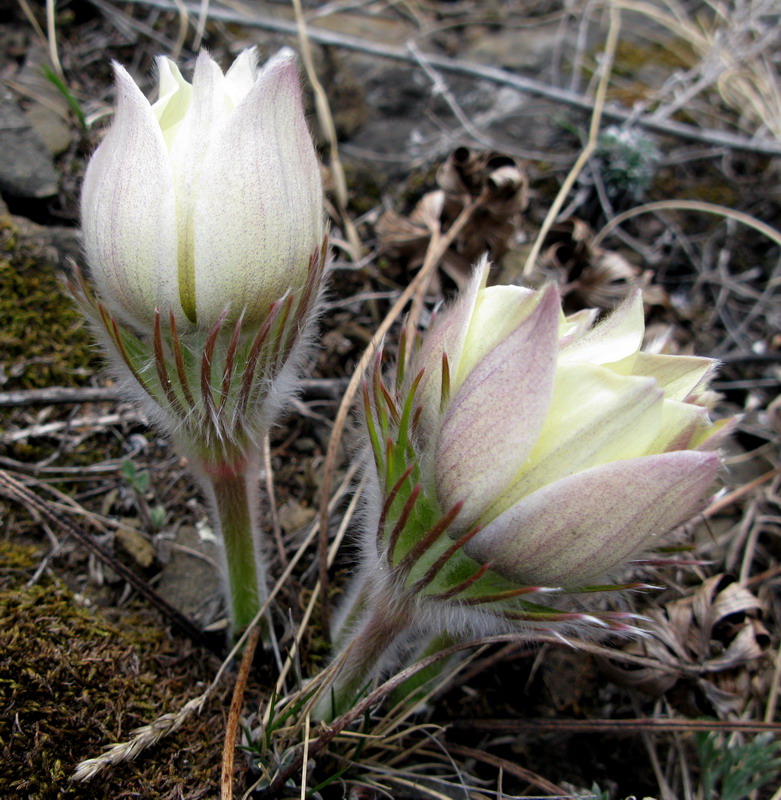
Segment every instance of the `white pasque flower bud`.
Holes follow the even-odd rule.
[[[307,281],[310,258],[321,244],[324,234],[321,178],[314,149],[306,124],[294,54],[285,48],[259,70],[253,49],[242,52],[225,75],[205,51],[198,56],[192,86],[185,80],[172,60],[159,58],[159,99],[151,105],[125,69],[116,63],[117,112],[112,126],[90,161],[84,181],[81,207],[86,257],[98,291],[119,318],[148,331],[158,308],[165,323],[171,313],[182,328],[209,329],[226,310],[230,322],[243,314],[245,323],[257,325],[265,318],[270,305],[290,292],[300,291]]]
[[[645,545],[690,518],[698,510],[720,467],[719,457],[711,451],[719,427],[712,424],[696,397],[715,362],[705,358],[640,353],[644,331],[643,302],[639,292],[593,328],[593,313],[564,318],[555,287],[539,292],[512,286],[483,287],[479,273],[443,321],[443,331],[421,353],[415,369],[425,368],[423,395],[439,391],[442,352],[448,353],[449,391],[437,414],[426,420],[437,498],[443,509],[461,503],[460,513],[447,532],[456,539],[475,524],[481,528],[464,546],[464,552],[479,563],[490,563],[492,570],[515,583],[575,587],[604,574]]]
[[[325,719],[348,708],[371,679],[425,642],[428,653],[440,649],[442,638],[554,627],[578,635],[604,631],[636,633],[633,613],[585,602],[597,592],[646,587],[638,582],[605,585],[604,580],[634,552],[657,545],[660,537],[701,509],[721,466],[714,448],[724,427],[711,423],[701,401],[712,359],[641,353],[645,318],[639,292],[596,326],[594,310],[565,317],[554,285],[538,292],[514,286],[485,287],[489,266],[483,261],[455,303],[436,318],[407,365],[402,342],[394,381],[382,381],[379,357],[363,392],[366,431],[375,461],[364,517],[361,568],[335,624],[339,671],[330,690],[333,709],[324,698],[315,711]]]

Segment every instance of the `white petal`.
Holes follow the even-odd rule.
[[[196,205],[202,192],[204,173],[207,169],[206,155],[210,146],[220,134],[226,123],[230,109],[230,100],[226,91],[225,79],[218,65],[211,59],[206,51],[202,51],[197,59],[193,82],[193,95],[186,115],[179,125],[176,136],[171,146],[171,160],[174,177],[177,204],[178,256],[178,283],[180,303],[186,317],[192,322],[201,321],[197,319],[195,248]],[[217,232],[218,242],[227,239],[227,234]]]
[[[236,107],[252,88],[255,82],[257,74],[257,53],[256,48],[252,47],[243,51],[232,64],[225,76],[226,82],[226,89],[230,97],[232,107]]]
[[[716,454],[684,451],[652,456],[604,465],[569,477],[541,489],[525,499],[482,529],[465,547],[467,554],[481,563],[490,563],[496,572],[521,584],[575,587],[584,585],[616,566],[641,548],[654,545],[657,538],[690,518],[700,507],[718,472],[720,461]]]
[[[236,108],[211,143],[204,159],[203,174],[195,211],[196,297],[199,323],[207,324],[229,307],[235,317],[246,307],[249,320],[262,320],[271,302],[302,287],[306,279],[309,257],[323,238],[322,190],[319,167],[304,116],[298,74],[292,58],[279,59],[262,71],[251,91]]]
[[[176,137],[176,132],[180,122],[184,119],[192,97],[192,87],[183,77],[177,66],[172,60],[162,56],[157,59],[159,75],[159,98],[152,107],[161,127],[166,143],[169,148]]]
[[[637,354],[642,344],[644,332],[644,313],[641,293],[638,289],[623,304],[588,332],[561,348],[560,363],[585,362],[595,364],[609,364],[623,360]]]
[[[99,292],[124,319],[138,323],[153,319],[155,308],[168,309],[177,298],[176,273],[176,237],[173,183],[163,136],[152,108],[129,74],[120,65],[115,65],[117,92],[117,109],[113,125],[88,165],[82,191],[81,214],[87,260]]]

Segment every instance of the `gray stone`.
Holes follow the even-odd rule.
[[[14,83],[23,90],[29,101],[29,105],[24,114],[36,132],[52,154],[58,155],[69,148],[73,137],[72,126],[68,123],[69,113],[69,106],[62,94],[44,74],[44,65],[48,64],[48,53],[41,44],[32,44],[27,53],[23,67],[14,78]]]
[[[25,198],[43,198],[55,194],[58,189],[58,177],[50,152],[9,93],[3,93],[0,97],[0,185],[0,191],[13,196]]]

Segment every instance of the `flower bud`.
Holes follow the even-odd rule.
[[[366,428],[376,467],[367,476],[370,486],[364,517],[361,568],[334,623],[336,678],[314,711],[326,720],[349,707],[372,679],[415,652],[415,645],[427,641],[427,652],[436,652],[449,638],[552,628],[579,636],[606,631],[637,633],[633,613],[586,601],[601,591],[650,587],[641,583],[604,584],[629,555],[659,543],[659,537],[690,518],[702,505],[721,465],[713,451],[720,427],[711,423],[699,400],[713,360],[641,353],[645,319],[639,292],[596,326],[594,310],[565,317],[555,286],[537,292],[514,286],[485,287],[489,267],[484,261],[454,304],[437,318],[406,365],[406,343],[402,341],[394,381],[382,382],[379,357],[363,392]]]
[[[536,291],[514,286],[485,287],[488,267],[483,263],[455,303],[435,320],[405,369],[402,353],[394,385],[383,386],[377,367],[363,394],[367,428],[376,464],[380,507],[367,509],[367,524],[377,524],[377,534],[366,538],[361,598],[381,597],[436,635],[442,631],[505,629],[518,623],[608,626],[615,630],[630,630],[625,612],[571,610],[556,596],[597,590],[631,555],[659,544],[661,537],[700,510],[721,467],[714,449],[724,425],[712,424],[699,400],[714,362],[706,358],[640,353],[644,331],[643,305],[639,292],[595,326],[595,310],[564,317],[556,287]],[[543,604],[522,599],[530,593],[546,599]]]
[[[324,233],[321,180],[316,156],[306,125],[294,55],[283,49],[259,71],[253,50],[245,50],[225,75],[205,51],[198,57],[191,86],[170,59],[159,58],[159,99],[152,106],[123,67],[115,63],[117,109],[114,123],[90,161],[83,186],[82,217],[86,255],[98,292],[121,319],[149,331],[157,308],[166,322],[171,312],[180,328],[210,329],[225,311],[232,322],[243,314],[244,324],[260,325],[272,303],[305,287],[311,257],[321,245]]]
[[[611,570],[639,549],[688,519],[699,509],[719,470],[719,457],[703,447],[718,429],[710,423],[705,409],[693,401],[714,363],[710,358],[641,354],[644,326],[642,299],[639,292],[594,328],[587,317],[565,318],[554,286],[538,292],[511,286],[483,287],[477,275],[448,324],[459,332],[451,346],[449,395],[431,433],[436,494],[443,509],[461,502],[461,511],[448,533],[456,538],[475,525],[481,529],[463,548],[469,556],[516,583],[576,587]],[[436,353],[429,352],[420,366],[433,373],[438,367]]]

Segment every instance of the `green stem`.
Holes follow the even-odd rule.
[[[202,472],[205,488],[212,502],[215,520],[223,545],[227,576],[228,600],[232,633],[237,634],[251,622],[258,613],[265,590],[265,571],[261,549],[261,535],[258,518],[259,454],[252,454],[235,464],[217,463],[202,463]]]
[[[408,601],[397,597],[374,598],[368,603],[363,592],[351,612],[355,612],[360,604],[362,608],[352,629],[342,642],[339,651],[333,660],[341,665],[336,677],[314,709],[313,716],[325,721],[333,719],[349,710],[367,691],[373,678],[388,665],[387,655],[393,651],[402,637],[408,632],[412,617]]]

